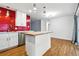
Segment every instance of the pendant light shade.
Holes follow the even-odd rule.
[[[6,17],[10,16],[9,15],[9,11],[7,9]]]
[[[1,11],[0,9],[0,13],[1,15]]]
[[[1,17],[1,9],[0,11],[0,19]]]
[[[33,4],[33,10],[37,10],[36,5],[37,4]]]

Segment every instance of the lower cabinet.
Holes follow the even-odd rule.
[[[0,50],[4,50],[18,45],[18,33],[14,32],[10,33],[12,32],[8,33],[1,33],[0,36]]]
[[[0,50],[2,50],[8,48],[8,35],[6,34],[0,34]]]
[[[9,42],[8,40],[9,44],[8,42],[10,48],[11,47],[18,45],[18,33],[10,33],[8,34],[9,38]]]

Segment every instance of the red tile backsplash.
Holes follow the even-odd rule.
[[[9,10],[5,8],[0,7],[0,32],[9,31],[26,31],[24,30],[29,31],[30,29],[30,16],[28,14],[26,17],[26,26],[16,26],[15,24],[16,16],[16,12],[12,10]],[[6,17],[6,14],[8,10],[9,12],[9,16]]]
[[[14,31],[15,27],[14,29],[15,23],[15,11],[12,11],[5,8],[0,7],[0,12],[1,10],[0,17],[0,23],[1,27],[0,25],[0,31],[5,31],[5,28],[6,30],[7,31]],[[6,16],[7,11],[9,11],[9,16]],[[7,29],[6,26],[7,25],[8,28]]]
[[[26,31],[26,27],[20,26],[16,26],[15,29],[15,31]]]
[[[30,29],[30,16],[27,15],[26,20],[26,31],[29,31]]]

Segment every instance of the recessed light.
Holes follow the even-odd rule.
[[[46,13],[46,11],[43,11],[43,13]]]
[[[45,8],[46,8],[46,6],[42,7]]]
[[[9,8],[11,7],[7,6],[5,7]]]
[[[9,11],[7,11],[6,16],[7,18],[9,15]]]
[[[36,7],[36,4],[34,2],[33,7]]]
[[[44,15],[47,17],[53,17],[57,15],[57,12],[49,12]]]
[[[36,6],[35,8],[34,6],[33,10],[37,10]]]
[[[30,14],[32,11],[33,10],[29,10]]]

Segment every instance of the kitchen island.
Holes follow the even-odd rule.
[[[25,44],[26,48],[25,46],[27,54],[30,56],[42,56],[47,50],[51,48],[51,33],[53,32],[36,32],[26,31],[28,32],[23,32],[21,33],[25,34]]]

